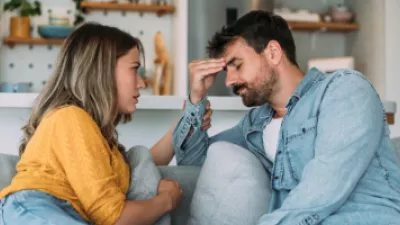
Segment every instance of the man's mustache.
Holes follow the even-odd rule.
[[[243,88],[246,88],[247,87],[246,84],[235,84],[237,85],[233,85],[233,90],[234,94],[239,95],[239,91]]]

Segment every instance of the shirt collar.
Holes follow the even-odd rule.
[[[315,82],[321,79],[323,73],[313,66],[305,75],[293,94],[289,101],[287,106],[289,106],[294,100],[296,97],[296,100],[300,99]],[[268,103],[265,104],[261,106],[262,113],[261,118],[264,119],[270,117],[272,117],[274,110],[270,107]]]

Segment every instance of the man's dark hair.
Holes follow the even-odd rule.
[[[259,10],[255,10],[246,14],[231,25],[222,27],[219,31],[217,31],[208,43],[207,50],[208,55],[213,58],[216,58],[221,56],[228,45],[239,38],[243,38],[258,54],[262,53],[265,48],[272,39],[278,42],[285,53],[290,62],[298,67],[296,59],[296,49],[293,37],[287,22],[281,17],[266,11]]]

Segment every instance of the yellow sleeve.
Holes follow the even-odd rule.
[[[107,143],[102,135],[98,126],[86,112],[79,108],[75,107],[61,108],[56,118],[56,124],[53,142],[54,149],[57,156],[65,171],[67,179],[75,192],[85,211],[90,220],[96,224],[114,224],[122,212],[126,198],[118,185],[117,177],[113,172],[111,165],[111,151]]]

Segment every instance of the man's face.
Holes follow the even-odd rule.
[[[271,66],[269,66],[268,60],[264,53],[259,54],[242,39],[239,39],[227,46],[223,55],[224,58],[227,64],[226,69],[226,87],[233,87],[234,94],[241,96],[244,104],[248,107],[259,106],[268,102],[272,95],[276,92],[278,77]]]

